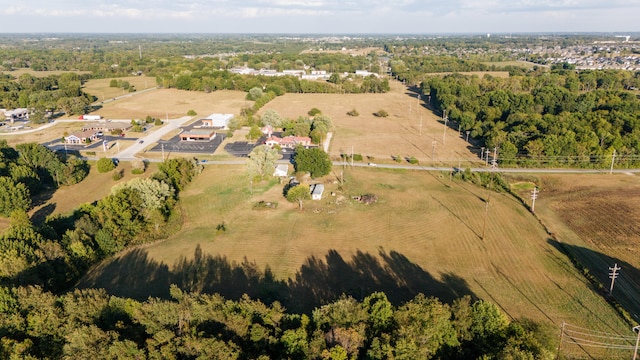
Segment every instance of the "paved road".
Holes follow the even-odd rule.
[[[138,158],[134,155],[148,146],[158,142],[163,136],[172,131],[178,128],[193,118],[189,116],[186,116],[181,118],[168,120],[156,130],[141,138],[132,145],[116,154],[114,157],[120,160],[130,160]]]

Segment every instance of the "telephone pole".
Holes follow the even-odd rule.
[[[534,213],[535,211],[535,200],[537,199],[538,195],[539,191],[538,193],[537,187],[534,187],[534,188],[531,193],[532,204],[531,207],[531,212]]]
[[[614,148],[612,155],[611,165],[610,170],[610,174],[612,174],[613,169],[614,165],[614,161],[616,156],[616,151]]]
[[[609,295],[612,295],[612,293],[614,286],[615,280],[619,275],[618,271],[621,269],[621,268],[617,266],[617,263],[615,263],[613,268],[611,267],[609,267],[610,273],[609,272],[609,277],[611,280]]]

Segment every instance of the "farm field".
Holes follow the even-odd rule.
[[[293,311],[305,311],[345,292],[359,298],[375,290],[384,290],[393,302],[405,301],[420,291],[447,301],[466,294],[496,302],[511,318],[527,317],[554,327],[566,322],[610,332],[628,332],[627,326],[574,268],[566,257],[549,241],[549,237],[537,219],[512,197],[494,193],[486,210],[487,190],[449,179],[436,173],[369,169],[346,169],[347,183],[341,191],[335,174],[323,179],[327,189],[323,201],[306,201],[302,212],[282,198],[282,186],[274,182],[250,185],[243,166],[208,166],[181,195],[184,224],[181,230],[167,240],[125,252],[95,268],[82,280],[80,287],[105,287],[113,294],[137,297],[166,296],[169,284],[174,283],[193,291],[218,292],[229,298],[239,298],[244,292],[267,301],[277,299]],[[375,205],[365,205],[351,200],[351,196],[372,192],[380,199]],[[251,210],[257,201],[278,202],[277,210]]]

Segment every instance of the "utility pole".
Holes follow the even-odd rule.
[[[488,149],[486,149],[485,152],[485,167],[489,166],[488,165],[488,158],[490,150]]]
[[[535,200],[537,199],[538,195],[539,191],[538,193],[537,187],[534,187],[534,188],[531,193],[531,197],[532,201],[531,210],[533,214],[535,211]]]
[[[612,155],[611,165],[610,170],[610,174],[612,174],[613,169],[614,165],[614,161],[616,156],[616,151],[614,148]]]
[[[432,140],[432,160],[435,160],[434,155],[434,154],[436,143],[435,139],[433,142]]]
[[[633,328],[633,331],[637,333],[636,343],[635,343],[633,360],[636,360],[637,356],[638,344],[639,346],[640,340],[640,326],[637,326]]]
[[[619,275],[618,272],[621,268],[617,266],[617,263],[615,263],[613,268],[611,267],[609,267],[610,273],[609,272],[609,277],[611,280],[609,295],[612,295],[612,293],[614,286],[615,280],[618,276]]]
[[[481,147],[481,151],[480,153],[481,157],[481,161],[484,162],[484,147]]]
[[[447,124],[448,118],[446,117],[443,118],[444,123],[443,134],[443,144],[445,144],[446,138],[446,134]]]
[[[354,155],[354,148],[352,145],[351,158],[351,167],[353,167]]]

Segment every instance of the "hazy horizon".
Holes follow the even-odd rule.
[[[580,0],[550,0],[535,2],[528,0],[506,1],[455,0],[446,2],[433,0],[373,0],[369,1],[355,0],[348,1],[326,0],[247,0],[239,4],[230,0],[188,1],[155,0],[146,2],[137,0],[87,0],[65,0],[59,1],[27,0],[17,3],[0,0],[3,4],[0,8],[4,24],[0,33],[106,33],[137,34],[152,33],[175,34],[427,34],[546,33],[619,33],[640,31],[637,20],[640,9],[640,2],[631,0]]]

